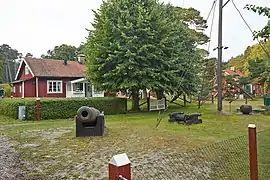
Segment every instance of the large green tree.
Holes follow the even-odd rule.
[[[4,83],[4,59],[3,55],[0,54],[0,84]]]
[[[201,15],[199,11],[193,8],[188,8],[188,9],[180,7],[174,7],[174,12],[175,20],[182,24],[184,24],[189,30],[193,37],[196,45],[201,45],[205,44],[209,42],[209,38],[205,33],[205,31],[207,27],[207,22]],[[193,73],[183,73],[187,75],[185,75],[185,81],[180,81],[180,87],[176,86],[177,87],[177,91],[176,92],[171,100],[171,102],[175,101],[178,97],[184,94],[190,95],[199,90],[199,94],[201,94],[202,89],[205,89],[203,84],[204,84],[204,78],[202,75],[201,71],[203,71],[203,67],[207,58],[209,54],[209,52],[203,49],[197,48],[196,50],[197,58],[198,64],[197,62],[198,67],[197,68],[191,67],[189,68],[195,70],[193,69],[199,70],[200,78],[198,78],[198,75],[194,70]],[[198,85],[202,86],[198,89]],[[199,60],[201,60],[201,62],[198,61]],[[186,70],[189,69],[188,67]]]
[[[3,78],[2,78],[4,82],[10,82],[14,80],[18,66],[19,63],[16,60],[22,55],[17,50],[12,48],[8,45],[6,44],[2,44],[0,47],[0,55],[2,55],[4,59],[4,69]]]
[[[42,58],[52,59],[65,60],[73,61],[76,60],[78,54],[79,54],[78,50],[75,46],[64,44],[63,44],[59,46],[55,46],[53,50],[48,50],[46,54],[41,55]]]
[[[174,8],[170,5],[159,4],[157,0],[139,0],[135,1],[123,0],[108,0],[103,3],[98,11],[94,11],[95,19],[92,25],[95,29],[90,31],[88,39],[85,45],[85,52],[88,63],[88,77],[90,81],[100,88],[108,90],[130,90],[133,101],[132,107],[135,111],[139,109],[138,93],[140,89],[153,89],[157,92],[167,92],[171,93],[180,88],[184,89],[189,87],[192,83],[184,81],[187,79],[196,79],[196,74],[198,57],[195,49],[196,39],[185,24],[177,20]],[[191,68],[187,72],[184,80],[182,72],[187,68]],[[187,84],[185,87],[179,87],[179,81]]]

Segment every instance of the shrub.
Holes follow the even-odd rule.
[[[106,97],[107,98],[87,98],[89,99],[75,98],[70,99],[62,98],[47,98],[41,99],[40,112],[41,110],[41,119],[62,119],[71,118],[75,116],[78,109],[82,106],[88,106],[93,107],[101,111],[108,115],[111,114],[121,114],[126,113],[126,99]],[[36,115],[36,111],[35,100],[34,98],[30,98],[22,99],[12,98],[14,99],[0,99],[0,114],[14,118],[17,118],[18,111],[18,107],[24,105],[26,106],[26,119],[30,120],[34,120]]]
[[[125,113],[126,111],[126,99],[116,98],[95,98],[83,99],[75,98],[73,99],[45,99],[41,101],[41,119],[61,119],[70,118],[75,116],[78,109],[82,106],[86,106],[93,107],[101,111],[104,111],[105,114],[118,114]]]
[[[1,84],[0,87],[1,88],[5,89],[4,90],[4,96],[9,97],[11,96],[12,87],[8,84]]]

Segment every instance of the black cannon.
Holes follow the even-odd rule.
[[[76,137],[95,136],[103,136],[104,132],[104,114],[102,113],[100,113],[100,111],[96,109],[91,107],[84,106],[80,108],[79,108],[77,112],[76,119]]]
[[[198,124],[202,123],[202,119],[198,119],[200,118],[198,117],[202,115],[198,113],[190,114],[189,115],[182,113],[184,112],[174,112],[169,115],[169,120],[167,120],[171,123],[177,122],[179,124],[189,125],[194,124]]]
[[[253,113],[252,112],[252,106],[248,104],[244,104],[240,106],[240,112],[241,112],[246,115]]]

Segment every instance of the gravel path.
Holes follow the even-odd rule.
[[[19,155],[14,148],[12,143],[8,138],[4,137],[0,137],[0,180],[18,180],[22,179],[22,174],[20,166]]]

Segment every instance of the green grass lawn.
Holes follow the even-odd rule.
[[[255,123],[259,131],[270,129],[270,116],[260,114],[244,116],[242,115],[222,116],[215,113],[216,106],[208,102],[198,109],[196,104],[188,105],[188,107],[183,107],[172,105],[168,111],[164,116],[159,128],[155,129],[158,112],[147,112],[105,116],[106,124],[105,137],[75,138],[75,122],[73,119],[57,120],[49,120],[36,122],[20,121],[0,116],[0,128],[2,136],[6,136],[10,138],[15,142],[15,146],[20,153],[25,173],[26,179],[79,179],[107,179],[107,166],[108,162],[112,156],[121,153],[127,153],[132,163],[139,164],[154,161],[158,158],[165,157],[170,154],[180,154],[191,149],[213,144],[220,141],[247,135],[247,127],[249,123]],[[182,112],[189,113],[197,112],[202,113],[203,124],[188,126],[174,124],[169,124],[167,120],[169,112]],[[230,151],[225,148],[232,148],[229,143],[226,144],[216,145],[211,148],[207,147],[207,158],[215,158],[221,154],[225,154],[227,159],[234,158],[240,154],[232,156]],[[266,145],[262,146],[263,142],[268,141],[269,130],[260,136],[258,141],[259,145],[259,156],[263,157],[265,153],[269,153],[270,145]],[[243,147],[247,146],[245,137],[231,141],[237,148],[247,152]],[[268,172],[270,158],[260,158],[264,159],[263,164],[264,172]],[[254,108],[263,105],[263,100],[250,101]],[[233,111],[245,101],[237,101],[232,104]],[[37,147],[21,147],[26,144],[37,144]],[[224,101],[224,110],[229,110],[228,102]],[[217,154],[214,149],[220,149]],[[242,156],[246,158],[246,154]],[[226,156],[230,154],[230,158]]]

